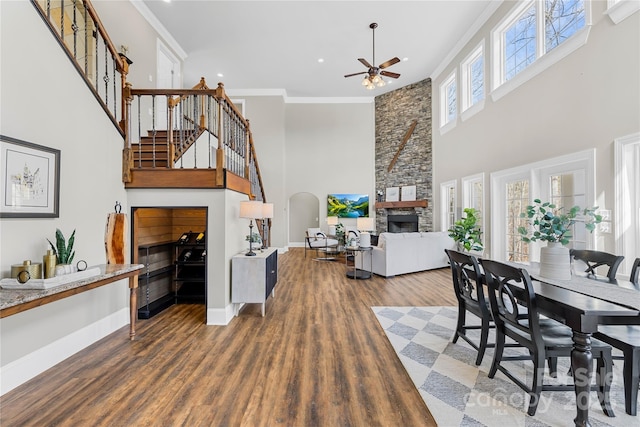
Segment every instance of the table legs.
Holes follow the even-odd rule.
[[[138,275],[129,277],[130,299],[130,340],[134,340],[135,336],[135,326],[137,315],[137,297],[138,279]]]
[[[591,334],[579,332],[574,330],[573,337],[574,347],[571,354],[571,364],[575,387],[577,415],[574,420],[575,426],[584,427],[590,426],[588,415],[590,396],[590,374],[592,371],[593,363],[591,349]]]

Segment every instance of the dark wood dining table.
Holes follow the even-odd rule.
[[[573,275],[569,281],[550,280],[540,276],[538,264],[508,263],[514,266],[527,270],[533,281],[538,307],[542,314],[564,323],[572,329],[574,346],[571,356],[571,364],[575,386],[577,416],[574,420],[575,426],[589,426],[590,376],[593,366],[591,350],[591,335],[598,330],[598,325],[614,324],[623,325],[640,325],[640,288],[629,281],[619,280],[613,283],[605,279],[595,279]],[[589,295],[589,288],[603,284],[613,287],[611,292],[604,296]],[[624,290],[617,295],[615,285]],[[577,287],[584,287],[584,290],[576,290]]]

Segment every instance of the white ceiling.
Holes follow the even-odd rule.
[[[142,0],[185,52],[183,79],[185,87],[195,85],[203,75],[211,88],[221,80],[229,93],[284,91],[287,97],[313,98],[318,97],[371,97],[430,77],[459,46],[501,2],[494,0],[362,1],[248,1]],[[370,91],[361,86],[362,76],[346,78],[343,75],[367,70],[357,59],[361,57],[376,66],[396,56],[407,59],[386,69],[401,74],[400,78],[384,87]],[[373,22],[379,23],[375,33],[375,64],[372,51],[372,31],[368,25]]]

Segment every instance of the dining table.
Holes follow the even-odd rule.
[[[590,391],[590,376],[593,366],[591,347],[592,334],[597,331],[599,325],[640,325],[640,288],[634,283],[624,280],[610,281],[604,278],[582,276],[572,272],[570,280],[559,280],[546,278],[540,275],[539,263],[526,263],[507,262],[507,264],[526,270],[532,279],[539,311],[543,314],[565,324],[572,329],[573,349],[571,355],[571,366],[575,385],[576,405],[577,414],[574,422],[576,426],[590,426],[589,417]]]

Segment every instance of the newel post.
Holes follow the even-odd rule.
[[[133,155],[131,147],[130,134],[131,120],[130,116],[131,112],[131,103],[133,99],[131,92],[131,83],[125,82],[122,95],[123,105],[123,119],[121,123],[121,126],[124,132],[124,144],[122,156],[122,177],[123,183],[130,183],[132,179],[131,176],[131,170],[133,167]]]

